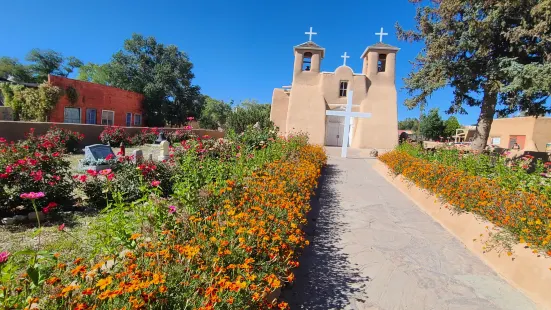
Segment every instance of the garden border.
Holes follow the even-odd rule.
[[[551,299],[549,295],[551,291],[551,260],[543,256],[538,257],[530,248],[525,248],[525,244],[517,244],[513,246],[513,256],[509,257],[505,254],[499,255],[496,251],[484,252],[482,245],[478,240],[481,233],[487,235],[486,225],[491,231],[496,225],[481,219],[470,213],[466,212],[459,214],[450,210],[434,195],[408,181],[402,174],[392,178],[392,173],[388,166],[378,159],[371,167],[403,193],[421,209],[464,244],[466,248],[472,252],[510,284],[520,290],[540,308],[551,309]]]

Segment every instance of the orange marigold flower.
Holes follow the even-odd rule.
[[[131,235],[130,240],[135,240],[142,236],[143,235],[139,233],[135,233]]]
[[[57,277],[54,276],[45,281],[47,284],[52,285],[56,283],[61,281],[61,279]]]
[[[84,289],[82,292],[83,295],[92,295],[94,291],[92,288],[87,288],[88,289]]]
[[[166,292],[168,289],[166,286],[162,285],[159,287],[159,292],[162,293]]]
[[[101,291],[102,290],[105,290],[107,286],[109,286],[112,282],[112,278],[110,275],[109,277],[102,279],[97,282],[96,287],[99,287]]]
[[[76,266],[72,271],[71,269],[71,274],[74,276],[78,275],[80,273],[85,273],[86,271],[86,267],[83,265],[78,265],[80,266]]]

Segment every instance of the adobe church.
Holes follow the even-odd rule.
[[[370,118],[352,118],[351,123],[348,145],[355,148],[386,150],[394,148],[398,144],[397,93],[395,82],[395,72],[396,54],[400,49],[382,42],[383,28],[379,34],[381,38],[379,42],[366,48],[361,56],[363,60],[362,73],[355,73],[346,63],[348,56],[344,53],[344,64],[332,72],[321,72],[320,68],[326,50],[312,41],[312,28],[309,29],[310,40],[294,47],[294,64],[292,86],[274,89],[270,117],[283,135],[301,132],[308,133],[311,143],[332,146],[341,146],[343,142],[344,117],[330,115],[326,115],[327,110],[345,111],[347,101],[347,94],[353,89],[352,104],[352,112],[371,113]]]

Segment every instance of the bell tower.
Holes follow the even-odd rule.
[[[316,35],[318,33],[313,32],[310,26],[310,31],[304,33],[309,35],[309,41],[301,44],[294,47],[294,53],[295,57],[293,78],[302,73],[311,74],[320,72],[321,62],[323,58],[326,50],[312,41],[312,35]]]

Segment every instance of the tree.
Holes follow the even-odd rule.
[[[455,135],[456,134],[456,130],[461,128],[461,126],[459,122],[455,116],[450,116],[444,123],[444,136],[447,137],[451,137]]]
[[[437,107],[429,111],[428,115],[422,116],[420,124],[420,132],[422,136],[431,140],[437,140],[443,135],[444,129],[444,123],[440,116]]]
[[[65,58],[61,53],[49,50],[32,49],[26,57],[26,60],[30,62],[29,68],[33,75],[36,82],[42,82],[47,80],[48,74],[52,74],[66,77],[72,73],[75,68],[79,68],[84,63],[75,57],[71,56]]]
[[[30,72],[29,68],[20,63],[16,58],[4,57],[0,57],[0,77],[6,79],[10,79],[16,82],[29,82],[33,81],[32,73]]]
[[[184,125],[188,116],[198,117],[205,102],[200,93],[200,87],[191,84],[194,77],[192,70],[193,66],[185,52],[181,51],[174,45],[165,45],[158,43],[154,37],[144,37],[138,34],[133,34],[131,39],[124,41],[124,49],[114,54],[109,65],[109,80],[112,86],[141,93],[145,96],[144,107],[147,117],[146,122],[151,126],[176,125]]]
[[[110,71],[109,64],[104,64],[100,65],[92,63],[88,63],[83,65],[79,68],[79,72],[77,78],[79,80],[106,85],[110,85],[110,75],[109,77]]]
[[[416,16],[417,31],[405,31],[397,24],[398,38],[410,41],[424,41],[425,47],[414,61],[414,69],[405,80],[406,88],[412,97],[404,103],[411,108],[425,105],[427,99],[435,90],[448,86],[453,88],[455,94],[447,113],[465,113],[464,105],[481,107],[479,116],[472,148],[476,150],[482,150],[486,144],[495,113],[507,114],[524,109],[530,115],[541,115],[551,110],[546,102],[551,92],[550,82],[551,64],[550,44],[551,20],[548,13],[551,6],[550,1],[528,0],[524,1],[510,0],[495,1],[477,0],[433,0],[418,8]],[[422,0],[409,0],[414,3],[418,3]]]
[[[261,129],[268,128],[273,125],[270,119],[270,114],[271,104],[261,104],[254,100],[246,100],[236,107],[228,117],[227,128],[233,130],[237,133],[243,132],[249,126],[254,126],[257,122]]]
[[[225,128],[228,116],[232,113],[231,107],[231,103],[226,103],[223,101],[214,99],[208,96],[205,96],[205,105],[202,111],[199,121],[201,128],[212,129]]]
[[[419,120],[415,118],[407,118],[403,120],[398,122],[398,129],[401,130],[417,130],[418,128]]]

